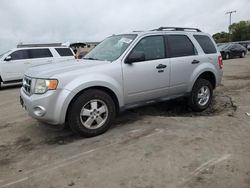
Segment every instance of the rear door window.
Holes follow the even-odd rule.
[[[237,50],[237,45],[233,44],[228,48],[231,50]]]
[[[68,48],[55,48],[55,49],[58,53],[60,56],[73,56],[73,55],[72,51]]]
[[[217,51],[213,43],[209,37],[205,35],[194,35],[194,37],[197,41],[203,50],[205,54],[210,54],[217,53]]]
[[[193,44],[189,38],[185,35],[168,35],[167,38],[167,44],[170,57],[176,57],[191,56],[196,55],[196,50]]]
[[[244,49],[242,45],[238,44],[236,44],[237,51],[238,50],[243,50]]]
[[[29,59],[29,57],[28,50],[18,50],[10,54],[11,58],[11,60],[16,60]]]
[[[49,49],[45,48],[43,49],[31,49],[29,50],[29,54],[30,58],[44,58],[53,57]]]

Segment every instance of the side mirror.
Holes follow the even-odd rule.
[[[4,60],[6,61],[10,61],[12,59],[11,56],[7,56]]]
[[[131,63],[144,61],[146,60],[144,52],[139,51],[137,52],[133,52],[129,55],[125,61],[126,64],[131,64]]]

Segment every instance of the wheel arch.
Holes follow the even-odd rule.
[[[217,88],[216,87],[216,77],[214,73],[210,71],[206,71],[202,73],[197,77],[194,83],[196,82],[196,80],[201,79],[201,78],[209,81],[212,85],[213,89]]]
[[[84,92],[88,91],[86,90],[97,89],[105,92],[111,97],[115,104],[116,114],[120,113],[119,112],[120,106],[118,98],[115,93],[115,92],[110,89],[110,88],[103,86],[92,86],[87,88],[86,88],[82,90],[75,94],[73,98],[71,100],[67,108],[65,116],[65,122],[67,122],[67,121],[69,110],[72,104],[77,98],[79,96]]]

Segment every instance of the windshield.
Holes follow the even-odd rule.
[[[83,58],[84,59],[94,60],[109,61],[113,61],[119,58],[122,54],[128,47],[131,43],[136,37],[138,35],[131,34],[127,34],[129,35],[115,35],[110,37],[106,39],[98,45]]]

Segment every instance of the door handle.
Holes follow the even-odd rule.
[[[26,62],[23,64],[30,64],[30,62]]]
[[[193,64],[197,64],[201,62],[197,60],[193,60],[192,63]]]
[[[167,67],[167,65],[162,64],[158,64],[160,65],[156,66],[156,69],[163,69]]]

